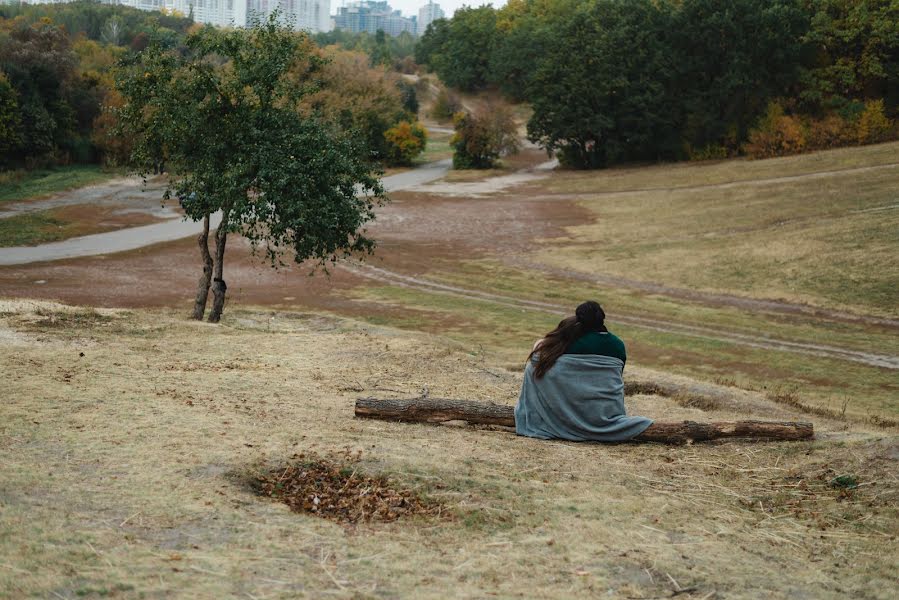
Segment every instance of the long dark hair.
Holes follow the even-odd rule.
[[[539,379],[553,366],[559,357],[563,355],[569,346],[583,335],[592,331],[603,332],[607,331],[604,324],[605,314],[601,306],[596,301],[587,301],[578,306],[574,316],[563,319],[554,330],[545,335],[541,343],[530,353],[528,360],[537,355],[537,363],[534,369],[534,376]]]

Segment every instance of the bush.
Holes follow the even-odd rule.
[[[779,103],[771,103],[757,128],[750,132],[749,140],[742,149],[752,158],[763,158],[856,145],[872,144],[895,139],[898,133],[894,123],[886,116],[883,100],[871,100],[864,103],[858,103],[859,110],[849,112],[847,116],[835,112],[820,118],[786,116]]]
[[[454,148],[453,165],[455,169],[482,169],[491,168],[498,157],[518,152],[520,145],[517,134],[517,127],[508,108],[503,106],[490,105],[476,113],[460,112],[454,116],[455,132],[449,143]]]
[[[426,146],[427,134],[423,125],[419,122],[411,123],[407,121],[402,121],[384,132],[386,144],[386,161],[392,165],[408,165],[423,152]]]
[[[403,109],[409,113],[413,118],[418,116],[419,109],[419,102],[417,96],[416,86],[414,84],[401,80],[397,81],[397,87],[400,93]]]
[[[831,114],[821,119],[811,119],[807,122],[806,131],[807,148],[811,150],[830,149],[852,144],[854,140],[854,134],[852,124],[844,118],[836,114]]]
[[[768,107],[757,128],[750,131],[748,142],[744,146],[744,150],[747,155],[753,158],[765,158],[800,153],[805,149],[806,143],[805,135],[801,121],[798,117],[785,115],[783,107],[777,102],[770,102]]]
[[[453,119],[455,114],[462,110],[462,105],[457,95],[444,89],[438,93],[431,111],[431,116],[439,121],[444,121]]]
[[[859,118],[856,125],[856,141],[860,144],[871,144],[886,141],[892,137],[894,132],[893,124],[890,119],[886,116],[884,108],[884,103],[882,99],[868,101],[864,104],[864,109]]]
[[[719,144],[710,144],[700,148],[695,148],[691,146],[687,145],[687,155],[691,161],[722,160],[730,157],[731,153],[726,146]]]

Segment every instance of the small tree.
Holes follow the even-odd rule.
[[[455,132],[449,143],[454,148],[453,165],[455,169],[482,169],[491,168],[499,157],[517,152],[520,147],[516,124],[508,107],[497,105],[489,105],[485,108],[474,112],[459,112],[454,117]]]
[[[387,130],[384,134],[387,145],[387,162],[392,165],[408,165],[423,152],[426,146],[427,136],[426,130],[420,122],[411,123],[407,121],[402,121],[395,126]]]
[[[858,120],[857,131],[856,137],[859,144],[866,144],[882,142],[890,139],[893,129],[893,123],[885,115],[884,103],[882,99],[865,101],[864,109]]]
[[[297,262],[313,259],[319,266],[357,252],[372,252],[374,244],[361,227],[374,217],[373,207],[384,200],[384,190],[354,142],[315,118],[301,116],[300,101],[311,89],[312,76],[322,64],[305,36],[278,25],[275,16],[249,29],[220,30],[207,26],[187,38],[187,53],[181,54],[152,45],[125,64],[116,83],[123,98],[121,121],[134,141],[132,160],[143,174],[163,157],[171,177],[165,198],[179,197],[188,217],[205,223],[198,240],[203,261],[193,316],[202,320],[211,286],[214,298],[208,321],[218,323],[225,303],[226,285],[222,274],[228,233],[241,233],[277,267],[284,252],[291,251]],[[215,234],[214,256],[209,253],[208,238],[211,216],[219,211],[222,217]]]

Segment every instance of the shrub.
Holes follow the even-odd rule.
[[[416,86],[413,84],[402,80],[397,81],[397,87],[400,93],[403,109],[413,117],[417,117],[419,109],[419,102],[417,96]]]
[[[805,136],[801,122],[798,117],[785,115],[783,108],[778,102],[770,102],[768,107],[758,126],[750,132],[748,141],[744,146],[745,153],[753,158],[764,158],[801,153],[806,145]]]
[[[856,124],[856,141],[860,144],[871,144],[886,141],[892,137],[893,131],[893,124],[890,119],[886,116],[884,108],[884,103],[882,99],[868,101],[865,103],[864,108]]]
[[[821,119],[810,119],[806,126],[806,133],[807,149],[812,150],[829,149],[851,144],[854,140],[853,128],[850,122],[837,114],[830,114]]]
[[[411,123],[407,121],[402,121],[384,132],[386,144],[386,161],[392,165],[408,165],[423,152],[426,146],[427,134],[423,125],[419,122]]]
[[[687,154],[690,161],[720,160],[728,158],[732,155],[726,146],[719,144],[710,144],[700,148],[695,148],[691,146],[687,146]]]
[[[517,134],[517,127],[508,108],[489,104],[487,107],[474,113],[460,112],[454,116],[455,132],[449,143],[454,148],[453,165],[455,169],[480,169],[491,168],[499,157],[517,152],[520,146]]]
[[[443,88],[438,94],[432,107],[431,116],[436,119],[443,121],[453,119],[455,114],[462,110],[462,105],[457,95]]]

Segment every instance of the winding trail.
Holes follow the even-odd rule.
[[[164,242],[172,241],[198,234],[202,228],[201,222],[175,218],[159,223],[80,237],[42,245],[0,248],[0,265],[16,265],[122,252]],[[382,183],[388,192],[417,187],[445,176],[451,167],[451,159],[446,159],[425,165],[416,169],[382,178]],[[86,199],[70,200],[56,200],[54,206],[88,203],[101,186],[90,186]],[[218,213],[213,215],[210,223],[211,227],[217,226],[222,216]],[[116,181],[115,186],[122,186],[121,181]]]

